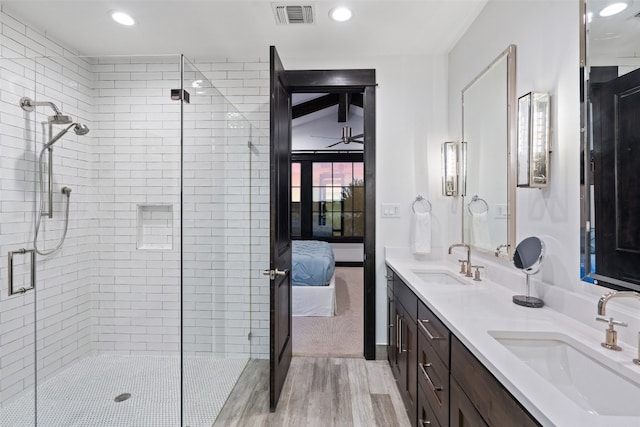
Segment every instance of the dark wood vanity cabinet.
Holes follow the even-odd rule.
[[[510,426],[527,427],[540,425],[450,331],[440,320],[411,290],[392,270],[387,268],[388,337],[387,356],[411,421],[411,425],[421,427],[461,427]]]
[[[450,411],[451,426],[462,427],[488,427],[488,425],[476,409],[473,404],[462,390],[454,378],[451,378]],[[500,426],[506,426],[512,424],[497,424]]]
[[[423,424],[445,426],[449,425],[449,355],[450,332],[440,321],[420,300],[418,306],[418,317],[417,321],[418,331],[418,377],[419,395],[424,396],[422,401],[418,402],[418,408],[427,406],[431,409],[434,419],[422,420]]]
[[[488,426],[508,426],[531,427],[540,425],[513,397],[470,351],[454,336],[451,341],[451,382],[457,381],[461,390],[468,398]],[[452,426],[454,421],[454,411],[462,409],[451,406]]]
[[[387,356],[410,419],[413,426],[416,422],[417,382],[417,326],[416,322],[417,308],[417,297],[392,271],[388,271],[388,277],[393,277],[393,287],[388,286],[387,291],[389,331],[388,336]]]

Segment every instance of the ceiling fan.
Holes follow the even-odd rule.
[[[361,144],[364,144],[364,141],[358,139],[363,137],[365,135],[363,133],[356,135],[352,135],[352,127],[342,127],[342,136],[340,140],[326,147],[329,148],[337,145],[343,143],[347,145],[353,142]],[[323,138],[334,139],[334,138],[318,136],[313,137],[319,138]]]

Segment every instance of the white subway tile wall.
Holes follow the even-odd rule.
[[[52,112],[46,107],[38,107],[35,113],[26,113],[17,105],[23,96],[52,101],[66,114],[88,125],[91,133],[80,137],[69,131],[53,148],[55,217],[42,219],[40,246],[51,248],[58,242],[64,223],[64,199],[60,187],[71,186],[69,231],[61,251],[50,257],[37,256],[37,291],[11,297],[6,296],[7,263],[0,264],[0,406],[34,383],[34,321],[37,321],[38,381],[43,380],[87,355],[98,353],[158,355],[176,354],[180,347],[180,268],[184,275],[184,348],[187,353],[230,358],[269,357],[269,281],[260,274],[269,264],[269,217],[268,62],[260,59],[239,61],[200,59],[195,63],[205,76],[186,74],[204,82],[201,88],[185,86],[192,96],[184,111],[184,172],[183,211],[180,207],[180,103],[170,99],[170,89],[180,88],[179,56],[82,58],[6,13],[0,11],[2,60],[0,64],[0,255],[4,258],[9,250],[32,247],[37,187],[37,155],[48,133],[42,124]],[[145,236],[157,247],[150,251],[136,248],[141,226],[137,208],[142,205],[169,207]],[[251,122],[251,126],[242,121],[220,92]],[[16,278],[20,284],[27,280],[28,268],[22,268]],[[180,242],[180,215],[184,215],[184,242]],[[219,92],[207,86],[209,78]],[[181,266],[180,244],[184,254]]]

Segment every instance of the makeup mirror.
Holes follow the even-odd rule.
[[[544,303],[542,299],[530,296],[530,276],[537,273],[541,267],[544,254],[544,243],[537,237],[532,236],[521,241],[517,246],[514,252],[513,259],[513,263],[516,268],[524,272],[526,276],[526,295],[515,295],[512,299],[515,304],[527,307],[536,308],[544,307]]]

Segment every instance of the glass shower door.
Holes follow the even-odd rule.
[[[159,57],[51,57],[38,59],[35,76],[37,100],[53,100],[66,115],[88,127],[89,133],[81,136],[69,131],[53,146],[53,218],[43,218],[41,245],[50,249],[60,237],[64,224],[65,197],[61,187],[70,187],[68,232],[59,252],[37,257],[38,277],[35,295],[37,385],[36,389],[37,425],[49,427],[64,426],[176,426],[180,424],[180,331],[181,323],[180,278],[180,102],[171,99],[171,89],[180,87],[180,56]],[[60,94],[50,88],[58,82]],[[46,117],[51,112],[44,110],[39,113]],[[43,142],[38,138],[36,145],[41,148]],[[54,134],[62,128],[54,125]]]
[[[232,105],[197,67],[183,57],[183,141],[182,187],[183,191],[183,320],[182,339],[183,369],[183,425],[193,427],[212,425],[251,355],[251,251],[251,148],[250,143],[256,130]]]

